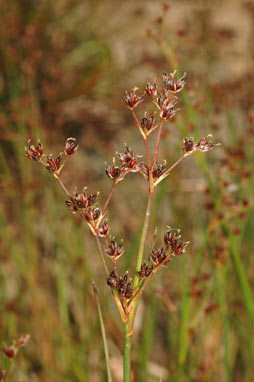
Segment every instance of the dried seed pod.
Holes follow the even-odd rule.
[[[109,226],[106,220],[100,225],[100,227],[98,229],[98,233],[100,237],[106,237],[109,231]]]
[[[139,272],[138,270],[138,274],[141,279],[147,278],[151,273],[153,269],[153,265],[148,266],[145,262],[141,265],[141,268]]]
[[[123,276],[119,278],[118,289],[118,293],[123,297],[128,300],[132,298],[133,292],[131,282],[131,280],[129,280],[129,276],[127,271]]]
[[[92,194],[89,196],[86,195],[85,188],[84,190],[81,194],[75,193],[74,200],[78,207],[82,209],[88,208],[89,207],[93,205],[97,199],[98,195],[99,194]]]
[[[31,140],[28,140],[28,147],[29,148],[25,147],[26,155],[29,159],[31,159],[35,161],[39,161],[41,158],[43,154],[43,147],[39,140],[38,139],[37,144],[35,147],[31,142]]]
[[[152,174],[154,179],[157,178],[158,178],[162,175],[166,168],[165,165],[156,163],[152,167]]]
[[[89,207],[84,211],[83,215],[85,218],[89,223],[93,223],[98,220],[101,214],[101,212],[100,208],[96,207]]]
[[[107,284],[111,287],[112,287],[116,289],[118,289],[119,285],[119,281],[116,275],[114,269],[109,275],[107,278]]]
[[[165,250],[162,246],[162,248],[160,248],[156,251],[152,251],[151,255],[150,256],[151,259],[154,264],[156,265],[160,264],[166,259],[167,255]]]
[[[76,213],[78,210],[73,200],[68,200],[66,201],[65,202],[67,207],[74,213]]]
[[[61,155],[59,155],[54,161],[52,154],[50,154],[47,158],[47,164],[46,169],[52,174],[54,174],[58,172],[61,167],[63,160]]]
[[[174,244],[171,246],[172,252],[174,252],[175,255],[180,256],[185,252],[185,248],[188,246],[189,242],[189,241],[187,242],[183,242]]]
[[[157,87],[156,83],[152,83],[154,84],[147,83],[146,90],[147,94],[150,96],[151,96],[152,99],[155,99],[157,96]]]
[[[67,138],[64,149],[64,152],[66,156],[70,156],[72,155],[77,151],[78,147],[77,142],[76,144],[76,139],[71,137],[69,138]]]
[[[105,171],[108,177],[113,180],[118,180],[116,179],[120,180],[121,178],[121,176],[122,172],[120,167],[118,166],[106,166],[106,167]]]
[[[173,232],[170,228],[169,232],[168,230],[164,236],[164,244],[165,242],[167,249],[170,246],[175,246],[179,241],[181,237],[181,235],[179,235],[179,231],[175,232]]]
[[[176,70],[172,73],[168,74],[164,72],[162,78],[167,90],[168,90],[173,93],[176,93],[181,91],[184,87],[186,82],[185,83],[186,72],[180,79],[176,80],[175,78]]]
[[[126,90],[125,94],[124,99],[127,106],[131,109],[133,109],[139,105],[144,99],[144,95],[137,95],[136,92],[138,88],[134,88],[133,91],[133,92],[128,93]]]
[[[149,117],[148,118],[146,114],[145,115],[141,120],[141,123],[140,124],[144,132],[147,133],[154,127],[154,122],[155,120],[154,115],[153,115]]]
[[[167,98],[168,95],[165,95],[165,97],[163,97],[158,101],[161,103],[160,107],[161,111],[160,116],[161,118],[166,120],[170,119],[175,115],[177,110],[175,109],[174,108],[177,102],[175,97],[172,99]]]
[[[106,255],[112,258],[113,257],[114,259],[118,259],[124,252],[123,244],[118,244],[115,240],[111,240],[110,245],[109,243],[105,250]]]
[[[137,162],[137,158],[134,156],[133,149],[132,151],[130,147],[125,146],[125,149],[123,153],[117,153],[118,156],[120,161],[124,167],[126,167],[132,169],[136,166]]]

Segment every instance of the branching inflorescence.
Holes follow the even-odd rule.
[[[153,199],[156,188],[184,158],[198,151],[207,152],[213,149],[214,145],[211,140],[211,136],[207,136],[196,142],[193,137],[183,139],[182,153],[178,160],[167,168],[165,163],[159,163],[158,158],[162,132],[165,123],[173,117],[179,109],[175,109],[177,101],[176,93],[180,92],[185,86],[185,74],[179,79],[175,79],[176,71],[170,74],[164,73],[163,77],[164,89],[159,93],[156,83],[148,83],[144,94],[138,95],[135,87],[132,92],[126,92],[124,97],[126,105],[130,110],[145,144],[146,161],[141,160],[141,155],[135,155],[132,149],[126,145],[122,153],[116,152],[119,163],[113,157],[113,165],[106,165],[105,173],[112,181],[112,188],[102,208],[97,205],[98,193],[88,193],[85,187],[81,193],[75,192],[72,196],[63,183],[60,176],[63,168],[68,159],[76,152],[78,147],[75,138],[68,138],[63,151],[55,160],[52,155],[43,154],[43,148],[40,142],[35,146],[30,141],[26,153],[27,157],[42,164],[55,178],[68,196],[66,203],[71,212],[79,214],[88,225],[97,242],[99,253],[105,269],[107,282],[112,291],[115,302],[125,326],[124,382],[130,381],[130,338],[133,332],[133,327],[138,301],[143,291],[151,279],[160,268],[168,264],[177,256],[182,256],[189,242],[181,240],[181,236],[178,230],[172,230],[169,226],[164,236],[164,244],[157,250],[153,249],[146,260],[143,259]],[[141,174],[148,183],[149,192],[147,206],[136,264],[136,270],[133,281],[127,272],[123,275],[119,274],[117,262],[125,252],[122,242],[118,243],[114,237],[109,237],[110,228],[105,217],[108,206],[116,186],[127,174],[132,172]],[[156,121],[156,112],[149,116],[146,112],[140,122],[134,110],[144,101],[145,93],[159,111],[159,117]],[[157,137],[153,155],[151,155],[148,138],[157,129]],[[111,260],[112,268],[109,267],[107,259]]]

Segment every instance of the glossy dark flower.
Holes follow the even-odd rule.
[[[99,194],[92,194],[88,196],[84,190],[81,194],[76,193],[74,197],[74,200],[76,204],[79,208],[84,209],[89,207],[93,205],[97,199],[98,195]]]
[[[119,278],[118,289],[118,293],[127,300],[132,298],[133,292],[132,287],[131,280],[129,280],[129,276],[127,271],[123,276]]]
[[[98,233],[100,237],[106,237],[109,231],[109,226],[106,220],[99,226],[98,231]]]
[[[158,99],[160,103],[160,105],[159,105],[161,110],[160,115],[161,118],[166,120],[170,119],[175,115],[177,110],[175,109],[174,108],[177,102],[176,99],[176,97],[170,99],[165,96],[162,96],[162,97]]]
[[[148,118],[146,114],[145,115],[141,120],[141,126],[143,130],[145,133],[146,135],[154,126],[154,122],[155,120],[154,115],[153,115],[149,117]]]
[[[162,246],[162,248],[160,248],[156,251],[152,251],[151,255],[150,256],[151,259],[154,264],[156,265],[160,264],[166,259],[167,255],[165,250]]]
[[[69,138],[67,138],[67,139],[64,150],[66,156],[70,156],[74,154],[77,151],[78,147],[77,142],[76,144],[76,139],[71,137]]]
[[[136,92],[138,88],[134,88],[133,91],[133,92],[128,93],[126,90],[124,98],[127,105],[130,109],[133,109],[139,105],[144,99],[144,95],[137,95]]]
[[[163,73],[163,76],[162,76],[164,84],[166,85],[166,89],[173,93],[175,93],[179,92],[183,89],[185,85],[185,82],[186,72],[180,79],[176,80],[175,78],[176,70],[174,72],[169,74],[169,76],[167,73]]]
[[[170,246],[175,246],[179,241],[181,237],[181,235],[179,235],[179,231],[175,232],[171,230],[168,230],[164,236],[164,242],[167,248]]]
[[[157,163],[152,166],[152,172],[153,178],[158,178],[162,175],[166,168],[165,165]]]
[[[65,201],[67,207],[74,213],[76,213],[78,210],[75,204],[74,200],[69,200]]]
[[[105,171],[108,177],[113,180],[120,180],[124,177],[121,176],[123,175],[122,172],[121,168],[118,166],[111,166],[107,165]]]
[[[125,145],[125,149],[123,153],[117,153],[118,156],[121,163],[122,163],[121,168],[122,174],[124,175],[128,173],[129,172],[137,172],[141,170],[142,164],[137,162],[137,160],[139,156],[134,156],[133,150],[130,148],[126,146]],[[125,172],[124,174],[124,170],[128,170]]]
[[[83,214],[85,218],[89,223],[93,223],[98,220],[101,214],[101,212],[100,208],[96,207],[90,207],[86,209],[85,210]]]
[[[36,146],[34,146],[31,142],[31,140],[28,140],[28,147],[29,148],[25,147],[26,155],[29,159],[31,159],[35,161],[39,161],[40,160],[42,155],[43,155],[43,147],[39,140],[38,141]]]
[[[125,149],[123,153],[117,153],[118,156],[121,163],[126,167],[131,169],[134,168],[137,163],[137,158],[135,157],[132,149],[126,146],[125,145]]]
[[[146,90],[147,94],[153,98],[151,99],[155,99],[157,96],[157,86],[154,82],[153,84],[147,83]]]
[[[175,255],[180,256],[185,252],[185,248],[188,246],[189,242],[182,242],[178,243],[172,246],[171,248]]]
[[[112,258],[113,256],[116,260],[117,259],[124,253],[123,243],[119,244],[114,240],[111,240],[110,245],[109,243],[105,250],[106,255],[107,255]]]
[[[111,287],[118,289],[119,283],[119,281],[116,275],[114,269],[109,275],[107,278],[107,284]]]
[[[47,163],[46,167],[49,172],[53,174],[56,174],[60,169],[63,162],[63,159],[61,155],[59,155],[55,160],[52,155],[51,153],[47,158]]]
[[[141,266],[141,268],[139,272],[138,270],[138,274],[141,279],[147,278],[151,273],[153,269],[153,265],[148,265],[144,262]]]

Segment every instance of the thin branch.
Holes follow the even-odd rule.
[[[158,127],[159,127],[159,129],[156,142],[156,146],[154,155],[154,159],[153,163],[156,164],[158,159],[159,148],[160,144],[161,137],[163,125],[163,121],[161,118],[161,120]]]
[[[106,262],[106,261],[103,249],[99,238],[98,235],[94,235],[99,251],[100,256],[103,263],[104,267],[105,270],[107,275],[109,275],[109,271],[108,266]]]
[[[63,183],[59,176],[55,176],[55,178],[63,189],[69,198],[70,197],[71,197],[70,193],[69,192]]]
[[[147,160],[149,172],[150,175],[151,167],[151,161],[149,147],[148,143],[148,139],[147,135],[144,139],[145,143],[146,152],[147,158]]]
[[[105,202],[104,207],[103,207],[101,216],[103,217],[106,211],[108,205],[110,201],[113,194],[114,188],[115,190],[116,182],[114,182],[112,186],[111,190]]]
[[[132,114],[134,119],[136,123],[143,138],[146,139],[146,136],[140,124],[140,122],[139,122],[135,112],[134,109],[131,109]]]
[[[156,181],[154,185],[157,186],[161,181],[167,177],[170,173],[178,164],[182,162],[182,161],[185,157],[185,155],[182,155],[181,157],[168,168]]]

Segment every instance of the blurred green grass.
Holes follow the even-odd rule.
[[[192,241],[188,253],[173,263],[154,281],[144,297],[144,303],[138,317],[144,324],[137,328],[133,358],[136,381],[157,381],[161,374],[164,381],[252,381],[254,352],[253,345],[253,180],[249,173],[253,170],[253,96],[250,91],[254,79],[247,35],[243,33],[240,51],[234,56],[237,62],[233,66],[231,52],[222,53],[227,45],[239,46],[239,28],[219,26],[214,22],[215,4],[172,2],[167,14],[160,4],[129,2],[119,13],[115,11],[115,1],[103,2],[58,1],[54,3],[14,1],[0,4],[3,17],[1,31],[1,71],[0,160],[1,188],[0,204],[1,300],[0,339],[7,342],[25,332],[31,333],[32,341],[25,351],[19,355],[13,376],[17,379],[53,380],[106,381],[106,374],[103,347],[91,282],[95,279],[100,293],[115,381],[120,380],[122,344],[121,327],[99,262],[96,248],[89,233],[76,216],[72,216],[64,205],[65,197],[51,176],[25,158],[23,147],[29,137],[38,138],[56,154],[61,150],[67,134],[79,138],[80,150],[66,168],[64,176],[69,188],[89,186],[89,190],[101,191],[100,201],[105,199],[110,185],[103,173],[104,160],[110,162],[115,150],[119,150],[125,141],[137,152],[144,153],[138,142],[138,134],[122,102],[124,90],[136,84],[141,89],[152,76],[179,66],[179,72],[187,71],[187,90],[179,100],[182,104],[177,118],[168,128],[162,143],[162,157],[171,163],[180,155],[182,137],[187,136],[198,138],[212,132],[215,140],[223,145],[206,156],[199,155],[184,162],[158,190],[152,213],[151,239],[156,225],[158,229],[158,247],[167,224],[181,229],[184,239]],[[112,234],[124,238],[126,253],[122,261],[122,270],[133,270],[145,206],[143,196],[146,191],[141,181],[134,175],[116,189],[108,218],[112,226]],[[250,36],[253,22],[247,12],[247,1],[237,5],[232,1],[232,13],[241,20],[242,28],[248,24]],[[159,16],[163,11],[165,19],[153,19],[151,12]],[[209,202],[215,205],[210,211],[203,206]],[[201,277],[207,273],[211,277],[206,281]],[[137,192],[131,192],[133,181]]]

